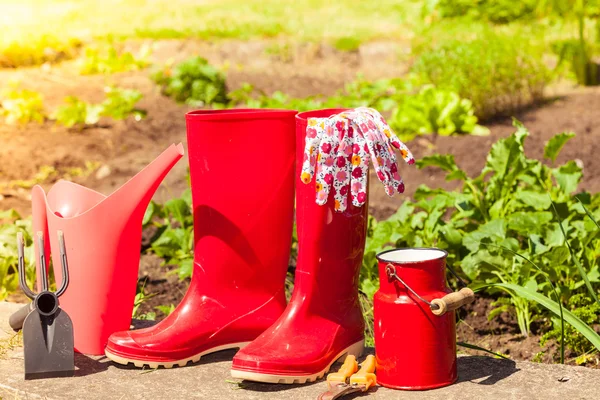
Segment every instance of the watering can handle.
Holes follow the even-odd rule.
[[[431,303],[438,306],[437,308],[431,308],[433,314],[439,316],[443,315],[447,312],[456,310],[462,306],[474,302],[474,293],[472,289],[466,287],[461,289],[457,292],[452,292],[441,298],[438,298],[431,300]]]

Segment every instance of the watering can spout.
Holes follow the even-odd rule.
[[[183,143],[177,145],[173,144],[154,160],[106,199],[112,211],[120,214],[121,218],[140,224],[148,204],[164,178],[177,161],[183,156],[184,152]]]

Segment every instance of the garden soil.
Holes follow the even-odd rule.
[[[96,126],[83,129],[69,129],[55,125],[52,121],[24,126],[0,125],[0,211],[15,207],[24,217],[30,213],[29,187],[37,180],[48,190],[58,178],[65,177],[106,194],[111,193],[173,143],[186,141],[184,114],[190,109],[163,96],[150,79],[148,70],[105,76],[79,76],[75,60],[56,65],[14,70],[0,70],[0,90],[18,80],[20,87],[42,92],[48,113],[56,109],[66,96],[73,95],[89,102],[102,102],[104,87],[111,85],[140,90],[145,97],[137,106],[147,111],[147,117],[139,122],[131,118],[124,121],[101,120]],[[180,60],[198,53],[212,63],[225,69],[229,88],[237,89],[247,82],[268,94],[278,90],[294,97],[322,94],[330,96],[361,73],[371,79],[398,76],[407,71],[408,64],[402,56],[397,44],[383,42],[366,45],[356,52],[340,53],[326,46],[312,45],[300,46],[284,53],[268,54],[274,43],[264,41],[205,43],[190,41],[159,41],[154,44],[153,61],[159,63]],[[577,88],[556,89],[546,104],[519,113],[515,116],[532,132],[525,144],[528,156],[542,159],[544,143],[558,132],[573,131],[578,135],[566,145],[556,163],[574,160],[583,166],[584,177],[579,189],[600,192],[600,113],[592,111],[600,109],[600,88]],[[458,328],[459,339],[507,354],[516,359],[551,361],[550,350],[542,355],[538,336],[521,337],[514,321],[504,315],[490,323],[486,317],[491,300],[483,298],[469,308]],[[459,166],[472,175],[480,173],[491,145],[497,140],[514,132],[511,117],[487,122],[492,134],[487,137],[421,137],[408,143],[416,158],[437,153],[453,154]],[[405,194],[389,198],[377,182],[371,183],[370,212],[378,218],[388,217],[422,184],[435,188],[456,189],[458,182],[446,182],[444,172],[431,168],[421,169],[400,165],[407,189]],[[140,272],[147,292],[156,294],[142,306],[142,311],[151,311],[155,305],[177,304],[185,293],[187,282],[181,282],[156,257],[143,255]],[[187,161],[185,157],[177,164],[154,197],[158,202],[180,195],[186,187]],[[38,172],[49,165],[55,172],[36,180]],[[134,42],[127,45],[135,49],[144,43]],[[248,161],[238,160],[241,166]]]

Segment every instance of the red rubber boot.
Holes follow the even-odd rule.
[[[193,205],[195,246],[194,269],[191,284],[182,302],[165,320],[150,328],[116,333],[110,337],[106,350],[107,357],[118,363],[155,368],[159,366],[170,367],[198,361],[202,355],[225,349],[241,347],[257,337],[277,320],[286,307],[284,283],[288,265],[293,221],[295,148],[294,125],[295,111],[280,110],[232,109],[189,112],[186,117]]]
[[[342,213],[334,212],[333,190],[325,206],[315,204],[315,179],[308,185],[300,182],[300,176],[307,119],[311,117],[326,117],[344,110],[328,109],[301,113],[296,116],[297,153],[296,174],[296,218],[298,233],[298,258],[293,296],[286,310],[276,323],[245,348],[238,352],[233,360],[232,377],[268,383],[302,383],[311,382],[323,376],[334,362],[347,354],[358,356],[362,353],[364,342],[364,322],[358,297],[358,276],[362,261],[367,229],[367,204],[357,209],[349,200],[347,210]]]

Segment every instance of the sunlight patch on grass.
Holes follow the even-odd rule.
[[[127,1],[107,0],[101,2],[94,0],[23,0],[17,3],[13,0],[0,0],[0,7],[3,11],[0,17],[0,67],[12,67],[37,64],[72,57],[75,49],[82,42],[100,38],[124,39],[133,37],[159,39],[187,38],[214,39],[240,39],[244,40],[277,37],[292,38],[299,41],[323,41],[335,43],[341,39],[352,42],[352,47],[357,47],[361,42],[376,39],[388,39],[409,38],[412,30],[411,21],[417,21],[418,3],[411,1],[380,0],[375,8],[372,3],[359,0],[321,1],[313,0],[298,0],[291,2],[275,0],[205,0],[200,2],[185,0],[131,0]]]

